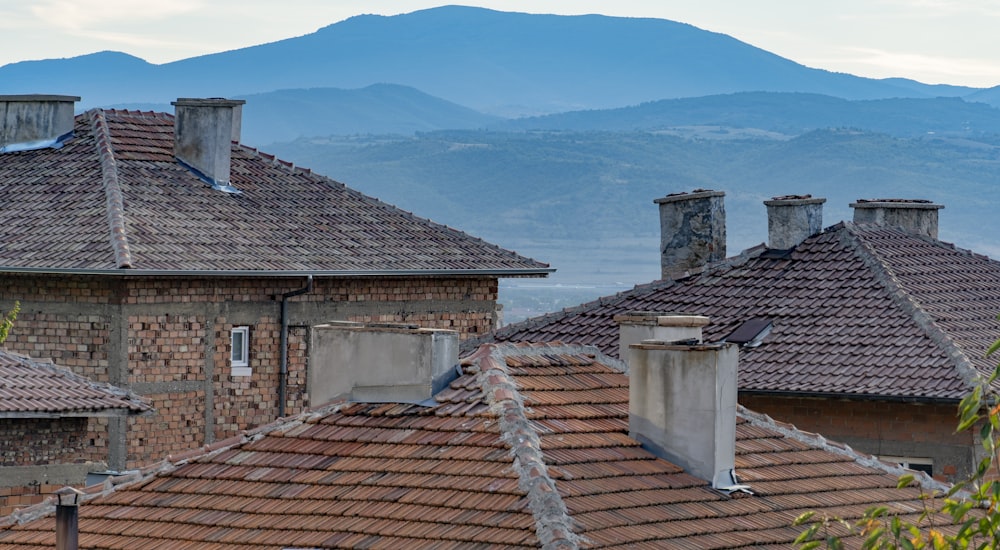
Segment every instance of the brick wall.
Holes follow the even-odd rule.
[[[37,419],[0,418],[0,467],[13,466],[29,466],[82,461],[86,460],[88,442],[85,436],[87,424],[87,418]]]
[[[151,399],[157,414],[123,420],[90,419],[81,454],[107,461],[112,469],[134,468],[274,420],[277,415],[281,324],[280,295],[304,287],[306,278],[148,278],[6,275],[0,283],[0,310],[19,300],[23,309],[7,342],[7,349],[41,359],[48,358],[90,378],[126,387]],[[496,323],[497,279],[484,277],[420,278],[315,279],[312,292],[289,299],[290,318],[286,415],[318,404],[306,402],[307,327],[331,320],[392,322],[458,330],[463,339],[490,331]],[[233,376],[230,361],[230,330],[238,326],[250,327],[249,376]]]
[[[952,482],[961,479],[972,471],[975,451],[972,435],[968,432],[955,433],[957,422],[957,404],[919,404],[902,402],[778,397],[740,394],[739,402],[750,409],[794,425],[800,429],[821,434],[829,439],[846,443],[856,450],[871,454],[933,459],[935,478]]]

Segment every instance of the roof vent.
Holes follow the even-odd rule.
[[[943,205],[935,204],[928,200],[914,199],[860,199],[850,205],[854,210],[854,223],[896,228],[912,233],[938,239],[938,210],[943,209]]]
[[[456,376],[455,366],[458,362],[459,337],[456,331],[440,329],[418,328],[408,325],[372,325],[348,322],[336,322],[312,327],[310,347],[312,354],[308,376],[309,399],[312,406],[320,406],[341,397],[360,402],[420,403],[432,398],[434,394],[447,386]]]
[[[768,221],[768,248],[784,250],[793,248],[810,236],[821,232],[823,228],[822,213],[822,206],[827,200],[823,198],[813,198],[809,195],[791,195],[776,197],[764,202],[767,209]]]
[[[234,186],[230,183],[232,143],[240,141],[242,107],[244,100],[180,98],[171,104],[175,106],[175,155],[178,160],[192,170],[215,189],[230,193],[240,193]]]
[[[48,95],[1,95],[0,100],[0,153],[26,151],[49,148],[59,148],[73,135],[74,123],[74,104],[81,99],[76,96]]]
[[[726,230],[725,223],[724,192],[698,189],[690,193],[682,193],[672,194],[654,201],[659,207],[661,231],[661,275],[663,279],[682,277],[710,263],[723,260],[726,256]]]

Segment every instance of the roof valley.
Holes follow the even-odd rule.
[[[133,267],[133,261],[129,247],[125,224],[124,203],[118,175],[118,169],[111,143],[111,138],[106,117],[102,109],[94,109],[88,112],[95,141],[101,169],[103,186],[106,197],[106,211],[110,233],[110,244],[115,256],[116,267],[120,269],[128,269]]]
[[[543,456],[540,437],[527,417],[522,398],[506,368],[505,355],[518,352],[507,347],[503,349],[493,344],[487,344],[467,360],[477,361],[480,369],[479,381],[491,410],[497,415],[501,437],[510,447],[510,454],[514,461],[513,467],[519,478],[519,488],[527,494],[528,504],[536,523],[536,534],[545,549],[567,550],[579,548],[580,537],[572,531],[573,521],[547,470]],[[539,350],[530,350],[533,355]]]
[[[840,237],[845,246],[854,252],[857,256],[872,272],[876,281],[885,287],[891,300],[899,306],[929,338],[954,364],[958,375],[963,379],[970,389],[979,383],[980,373],[973,363],[959,346],[953,340],[920,305],[912,295],[903,286],[899,279],[888,264],[876,250],[864,241],[857,226],[853,223],[843,222],[847,231]]]

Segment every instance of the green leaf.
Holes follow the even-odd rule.
[[[803,513],[796,517],[793,523],[796,526],[801,525],[808,521],[815,515],[815,511],[809,511],[804,513]]]
[[[909,485],[914,482],[915,476],[912,474],[905,474],[900,476],[897,483],[897,489],[903,488]]]

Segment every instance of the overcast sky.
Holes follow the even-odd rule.
[[[567,14],[599,13],[618,16],[663,18],[688,23],[707,30],[723,33],[808,66],[872,77],[902,76],[926,82],[988,87],[1000,85],[1000,0],[520,0],[498,1],[456,2],[507,11]],[[23,60],[69,57],[106,50],[123,51],[156,64],[298,36],[359,13],[398,14],[436,6],[441,2],[405,0],[0,0],[0,65]]]

